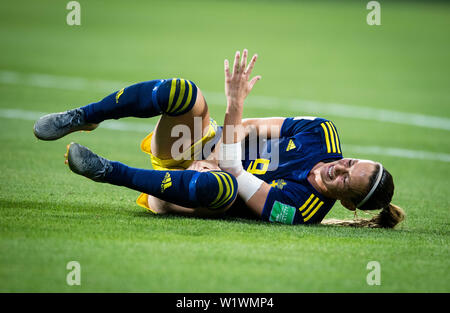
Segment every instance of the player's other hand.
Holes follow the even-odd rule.
[[[247,64],[248,51],[244,48],[241,59],[240,51],[237,51],[235,55],[234,64],[232,73],[230,73],[229,62],[226,58],[224,63],[225,71],[225,94],[227,98],[228,106],[237,106],[242,107],[244,100],[250,92],[257,81],[261,79],[261,76],[256,76],[250,79],[250,76],[255,64],[257,58],[257,54],[254,55],[248,65]]]
[[[185,170],[192,170],[202,172],[207,172],[216,170],[220,170],[219,166],[218,166],[216,161],[208,160],[195,160],[197,161],[193,161],[192,164]]]

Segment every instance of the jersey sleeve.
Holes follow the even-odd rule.
[[[286,224],[297,224],[299,217],[293,200],[287,193],[275,188],[271,188],[266,199],[262,214],[262,219],[265,221],[276,222]]]
[[[317,125],[317,120],[324,120],[316,117],[304,116],[300,116],[302,117],[291,117],[285,118],[280,131],[280,135],[281,137],[285,137],[294,136],[294,135],[303,131],[307,131],[308,130],[316,125]]]
[[[340,141],[339,135],[336,127],[333,122],[326,119],[314,117],[291,117],[285,119],[280,130],[280,137],[291,137],[303,132],[316,132],[321,134],[322,139],[326,153],[333,157],[342,157]]]
[[[324,201],[316,195],[305,190],[292,189],[286,188],[280,189],[272,187],[270,190],[266,199],[262,214],[262,219],[266,221],[287,224],[308,224],[320,222],[324,215],[329,210],[324,211],[328,206],[324,205]]]
[[[328,121],[325,119],[316,117],[304,116],[297,117],[290,117],[285,119],[280,130],[280,137],[288,137],[293,136],[301,132],[311,131],[310,130],[316,127],[320,124]]]

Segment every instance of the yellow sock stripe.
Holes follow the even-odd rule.
[[[219,174],[221,173],[213,172],[212,173],[216,178],[218,180],[219,186],[219,193],[215,200],[209,204],[209,207],[216,208],[214,207],[218,207],[218,205],[223,199],[227,190],[227,186],[225,185],[224,178]]]
[[[309,216],[304,219],[304,222],[307,222],[319,209],[323,204],[322,200],[317,206],[311,213]]]
[[[220,177],[217,173],[213,172],[211,172],[216,178],[218,182],[219,186],[219,192],[216,198],[210,205],[211,206],[215,205],[221,198],[223,193],[223,186],[222,181]]]
[[[222,198],[222,201],[215,205],[215,208],[221,207],[224,204],[230,200],[232,196],[234,191],[234,187],[231,179],[229,176],[229,174],[223,173],[218,173],[223,179],[225,182],[227,192],[226,193]]]
[[[302,215],[305,216],[307,215],[316,204],[318,202],[319,198],[315,197],[317,198],[313,201],[305,212],[302,212]]]
[[[335,153],[336,151],[335,142],[332,129],[329,122],[326,122],[326,126],[327,125],[329,130],[329,134],[331,139],[332,152]]]
[[[116,95],[115,100],[116,98],[116,105],[118,102],[120,97],[123,93],[124,92],[124,88],[123,88],[117,92]]]
[[[193,88],[189,80],[187,80],[188,86],[189,92],[188,90],[188,95],[186,101],[183,106],[179,111],[182,112],[186,109],[191,101],[192,98]]]
[[[327,149],[327,153],[330,153],[331,152],[329,139],[328,134],[327,128],[324,124],[324,123],[319,124],[321,125],[324,131],[326,141]]]
[[[338,134],[336,129],[333,123],[331,121],[330,124],[333,130],[336,140],[336,144],[337,152],[340,153],[341,153],[340,147],[340,143]]]
[[[224,179],[226,182],[228,189],[227,187],[227,192],[225,196],[223,197],[223,201],[222,201],[216,206],[220,207],[224,205],[226,203],[232,198],[234,191],[234,187],[232,179],[231,179],[229,174],[225,173],[219,173]]]
[[[229,197],[227,197],[226,201],[223,203],[225,203],[232,199],[232,198],[234,194],[235,187],[233,183],[233,181],[231,175],[232,174],[224,173],[223,173],[226,177],[229,182],[230,186],[230,193]]]
[[[309,203],[314,197],[314,194],[311,194],[307,201],[299,208],[299,211],[302,211]]]
[[[174,97],[176,91],[176,87],[177,79],[172,79],[170,93],[169,98],[169,102],[167,108],[167,112],[170,112]]]
[[[183,98],[184,98],[185,90],[185,81],[184,79],[180,79],[180,89],[177,100],[176,104],[174,106],[169,112],[172,113],[176,112],[181,103]]]

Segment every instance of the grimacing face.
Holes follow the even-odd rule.
[[[320,177],[323,185],[326,189],[326,193],[336,199],[344,201],[349,201],[357,196],[367,194],[369,187],[369,181],[370,177],[376,169],[377,163],[369,160],[363,160],[346,158],[336,161],[323,164],[320,170]]]

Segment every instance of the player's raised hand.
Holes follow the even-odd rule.
[[[245,99],[250,92],[257,81],[261,79],[261,76],[256,76],[251,79],[250,78],[251,73],[253,69],[257,58],[257,53],[253,56],[249,64],[247,66],[247,61],[248,53],[247,49],[243,49],[242,57],[241,59],[240,51],[237,51],[235,55],[233,70],[234,71],[230,72],[229,61],[226,59],[224,63],[225,69],[225,94],[227,98],[228,105],[235,105],[242,106]]]

